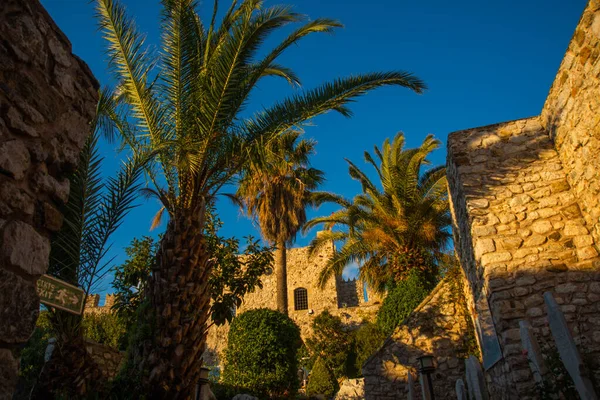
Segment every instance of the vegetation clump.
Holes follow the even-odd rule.
[[[318,357],[314,365],[310,375],[306,391],[308,396],[311,398],[324,399],[331,399],[339,389],[339,385],[333,372],[328,367],[326,362],[322,357]]]
[[[392,334],[394,330],[421,302],[428,294],[431,288],[425,283],[418,272],[414,271],[409,273],[407,278],[395,284],[395,287],[389,291],[382,304],[377,314],[377,326],[385,336]]]
[[[242,392],[255,394],[262,398],[266,396],[275,397],[288,396],[292,397],[298,390],[298,364],[297,355],[301,345],[300,331],[297,325],[287,316],[274,310],[264,308],[247,311],[236,317],[231,324],[228,339],[228,346],[225,352],[225,365],[223,375],[223,384],[238,387]]]
[[[311,324],[312,330],[312,336],[306,340],[306,344],[312,355],[313,359],[320,358],[324,361],[336,377],[352,375],[350,370],[353,366],[348,361],[352,353],[353,341],[352,334],[347,331],[340,317],[332,315],[327,309],[314,318]]]

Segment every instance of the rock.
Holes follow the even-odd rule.
[[[10,221],[4,228],[1,235],[2,241],[3,258],[8,264],[21,269],[25,272],[32,275],[40,275],[45,273],[48,267],[48,262],[50,251],[50,244],[48,239],[42,236],[28,224],[18,221]]]
[[[39,300],[34,283],[26,280],[7,270],[0,268],[0,305],[10,305],[12,311],[8,312],[2,309],[2,322],[0,325],[0,342],[12,344],[24,344],[28,340],[33,329],[39,312]]]
[[[258,398],[247,394],[237,394],[231,399],[234,400],[259,400]]]
[[[364,378],[360,379],[346,379],[340,384],[340,388],[338,392],[335,397],[335,400],[355,400],[364,399],[365,395],[364,382]]]
[[[23,178],[30,165],[30,156],[26,147],[22,141],[18,140],[11,140],[0,145],[0,171],[5,173],[17,180],[19,180]]]
[[[482,264],[489,264],[502,262],[509,261],[512,259],[512,254],[509,252],[505,251],[503,252],[499,252],[487,254],[483,255],[481,259]]]
[[[531,229],[536,233],[540,234],[544,234],[552,230],[553,229],[552,225],[550,221],[537,221],[532,224]]]
[[[43,207],[44,222],[44,226],[51,231],[55,232],[59,231],[62,225],[63,221],[63,215],[51,204],[47,202],[44,202]]]
[[[17,382],[18,376],[18,361],[14,357],[10,349],[0,349],[0,399],[12,399],[14,388]]]
[[[482,255],[493,252],[496,250],[495,244],[493,239],[480,239],[476,241],[475,248],[475,257],[479,259]]]
[[[570,236],[587,235],[589,232],[586,227],[582,225],[582,224],[575,221],[566,221],[565,224],[564,230],[563,232],[565,236]]]

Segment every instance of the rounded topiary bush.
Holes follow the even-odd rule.
[[[306,391],[308,396],[314,398],[331,399],[339,389],[339,385],[332,371],[328,368],[324,358],[318,357],[314,364],[313,368],[310,375]]]
[[[285,394],[294,394],[298,388],[298,380],[297,373],[298,367],[297,354],[301,344],[300,331],[298,327],[288,316],[270,309],[255,309],[243,313],[232,320],[228,337],[228,346],[225,352],[225,365],[223,375],[223,382],[247,392],[263,396],[267,395],[273,397],[281,396]]]

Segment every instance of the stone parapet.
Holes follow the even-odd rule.
[[[36,279],[47,270],[51,235],[60,229],[62,222],[61,206],[68,200],[69,190],[68,174],[75,169],[80,151],[89,132],[89,124],[95,113],[98,85],[85,63],[72,54],[70,43],[37,0],[3,0],[0,9],[0,114],[0,322],[0,399],[11,396],[15,381],[18,350],[28,339],[33,330],[39,309],[39,301],[35,287]]]

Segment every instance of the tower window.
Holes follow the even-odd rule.
[[[294,291],[294,306],[295,310],[304,310],[308,309],[308,300],[307,289],[303,288],[296,288]]]

